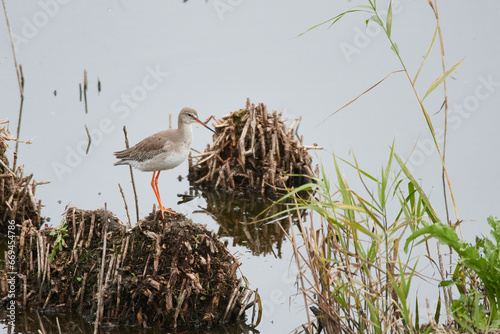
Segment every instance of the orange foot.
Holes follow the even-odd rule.
[[[175,212],[168,208],[160,207],[159,206],[159,211],[161,212],[163,220],[165,218],[164,215],[165,212],[169,214],[176,214]]]

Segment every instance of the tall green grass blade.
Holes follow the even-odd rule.
[[[415,328],[417,333],[419,333],[420,332],[419,317],[418,297],[416,295],[415,300]]]
[[[393,43],[392,42],[391,49],[396,55],[399,55],[399,50],[397,44],[398,43]]]
[[[373,10],[372,6],[364,5],[357,5],[351,8],[352,9],[357,9],[355,8],[365,9],[367,13],[368,12],[373,12]]]
[[[335,156],[334,157],[334,161],[338,184],[338,188],[341,194],[343,201],[344,204],[348,205],[352,205],[354,206],[350,192],[343,178]],[[353,211],[351,210],[346,210],[346,215],[349,221],[354,222],[355,220],[355,216]]]
[[[383,208],[387,207],[386,206],[386,200],[387,202],[386,193],[387,185],[389,181],[391,166],[392,168],[392,163],[394,155],[394,144],[391,148],[389,159],[384,170],[384,168],[382,168],[382,174],[380,178],[379,185],[379,196],[380,206]]]
[[[369,214],[368,215],[373,221],[375,223],[379,226],[383,228],[384,227],[381,223],[379,218],[368,208],[368,204],[365,200],[362,200],[361,199],[360,204],[363,208],[365,213]],[[382,214],[382,212],[380,212],[378,213]],[[371,208],[375,209],[374,207]]]
[[[418,183],[410,172],[401,158],[396,154],[395,157],[398,163],[406,176],[410,181],[419,194],[421,198],[424,205],[425,210],[432,222],[434,223],[441,222],[437,215],[430,202],[426,195]]]
[[[434,320],[437,325],[439,322],[440,315],[441,309],[441,297],[439,293],[438,302],[436,308],[435,314],[434,316]]]
[[[397,70],[388,74],[382,79],[370,87],[360,94],[350,101],[348,102],[321,121],[318,125],[318,126],[325,122],[328,119],[354,102],[362,96],[374,88],[390,76],[396,73],[403,72],[405,71],[403,70]]]
[[[376,307],[375,307],[371,301],[367,301],[367,303],[370,313],[370,319],[373,324],[373,327],[374,333],[378,334],[382,334],[382,332],[380,320],[380,310]]]
[[[438,26],[436,26],[429,48],[426,54],[423,59],[421,64],[412,82],[413,84],[414,86],[415,84],[417,79],[424,65],[424,64],[428,57],[433,47],[438,30]]]
[[[390,273],[388,273],[388,275],[390,279],[392,287],[396,293],[399,299],[399,301],[402,305],[402,307],[403,311],[406,307],[406,297],[401,287],[398,283]],[[401,279],[403,276],[405,275],[401,275]]]
[[[344,15],[346,13],[342,13],[333,18],[329,19],[325,21],[315,25],[311,27],[305,31],[299,34],[298,36],[301,36],[312,30],[321,26],[327,23],[333,21],[331,20],[335,20],[334,23]]]
[[[384,25],[382,21],[379,17],[380,16],[374,15],[372,16],[367,20],[366,21],[366,25],[368,25],[369,21],[372,21],[376,23],[382,27],[383,29]]]
[[[392,23],[392,6],[393,0],[390,0],[388,9],[387,13],[386,24],[386,31],[387,35],[390,39],[391,35]]]
[[[360,168],[358,164],[357,159],[355,155],[353,155],[354,163],[355,164],[353,164],[346,160],[341,158],[337,158],[340,160],[358,171],[358,174],[361,174],[367,177],[371,180],[375,182],[378,182],[377,178],[371,175]]]
[[[422,97],[422,101],[440,85],[461,63],[465,58],[464,58],[456,64],[451,68],[440,76],[439,78],[434,81],[428,89],[423,98]]]
[[[408,182],[408,197],[412,210],[415,210],[415,195],[416,191],[415,187],[412,182]]]
[[[337,22],[345,15],[350,13],[359,12],[367,12],[371,13],[371,11],[366,10],[371,8],[367,6],[355,6],[349,10],[339,14],[336,16],[323,22],[322,22],[311,27],[302,33],[298,35],[299,37],[314,29],[319,27],[327,23],[331,22],[330,27],[334,25]],[[361,9],[356,9],[356,8],[360,8]]]

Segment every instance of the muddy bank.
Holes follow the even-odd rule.
[[[148,327],[155,325],[164,328],[183,326],[202,326],[226,323],[245,318],[244,310],[253,305],[255,295],[236,274],[240,264],[211,231],[179,214],[166,215],[163,220],[160,213],[153,213],[139,222],[135,228],[129,230],[109,211],[102,209],[89,212],[70,207],[66,212],[63,224],[57,229],[38,230],[28,219],[19,226],[18,250],[19,278],[17,282],[17,304],[30,310],[62,310],[69,309],[77,311],[90,321],[112,326],[121,325]],[[6,273],[0,277],[0,287],[6,286]]]

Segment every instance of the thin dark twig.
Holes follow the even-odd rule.
[[[21,124],[22,116],[24,101],[24,97],[23,93],[21,93],[21,97],[19,113],[17,129],[16,134],[16,140],[14,156],[13,161],[13,165],[12,170],[15,171],[17,162],[18,155],[18,151],[20,135]],[[20,67],[21,69],[22,87],[24,84],[24,79],[22,75],[22,67]]]
[[[89,140],[88,143],[86,150],[86,154],[88,154],[91,144],[91,140],[92,140],[87,126],[85,123],[85,129]]]
[[[18,64],[14,45],[12,32],[10,24],[7,13],[6,5],[5,4],[5,0],[2,0],[5,16],[8,29],[11,43],[11,47],[13,54],[15,67],[18,80],[19,88],[21,95],[22,97],[23,95],[23,86],[22,73]]]
[[[88,87],[87,76],[87,72],[88,71],[84,70],[84,81],[83,92],[85,108],[85,113],[88,114],[87,96],[86,94]]]
[[[131,228],[131,222],[129,213],[128,208],[128,207],[124,193],[122,188],[120,184],[118,183],[119,188],[124,202],[125,207],[128,220],[128,225],[127,223],[128,228]]]
[[[44,329],[43,322],[41,320],[38,310],[35,310],[35,312],[40,328],[40,333],[45,334],[46,334],[45,327]]]
[[[132,184],[133,188],[135,201],[136,211],[136,218],[138,222],[139,220],[139,210],[137,193],[135,184],[132,166],[129,165],[129,169],[131,177]],[[123,128],[125,139],[125,144],[127,149],[129,148],[129,144],[127,134],[126,126],[123,127]]]
[[[21,100],[20,105],[19,115],[16,138],[19,140],[22,115],[23,106],[24,98],[24,79],[22,71],[22,66],[18,65],[16,53],[14,45],[12,32],[8,16],[6,7],[5,0],[2,0],[3,7],[5,15],[6,21],[7,26],[11,43],[11,47],[13,55],[16,72],[17,76]],[[14,157],[12,170],[15,170],[17,161],[19,141],[18,141],[16,141]]]

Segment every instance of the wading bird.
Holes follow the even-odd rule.
[[[193,134],[191,124],[196,122],[202,125],[211,131],[215,133],[214,131],[199,120],[197,113],[193,108],[185,107],[180,112],[178,118],[178,128],[165,130],[144,139],[134,146],[130,148],[120,151],[114,153],[115,157],[121,159],[113,165],[129,165],[142,171],[149,172],[153,172],[151,184],[159,205],[159,209],[164,217],[164,212],[172,213],[171,209],[166,209],[162,206],[158,184],[158,179],[161,171],[175,168],[184,161],[188,157],[193,138]]]

